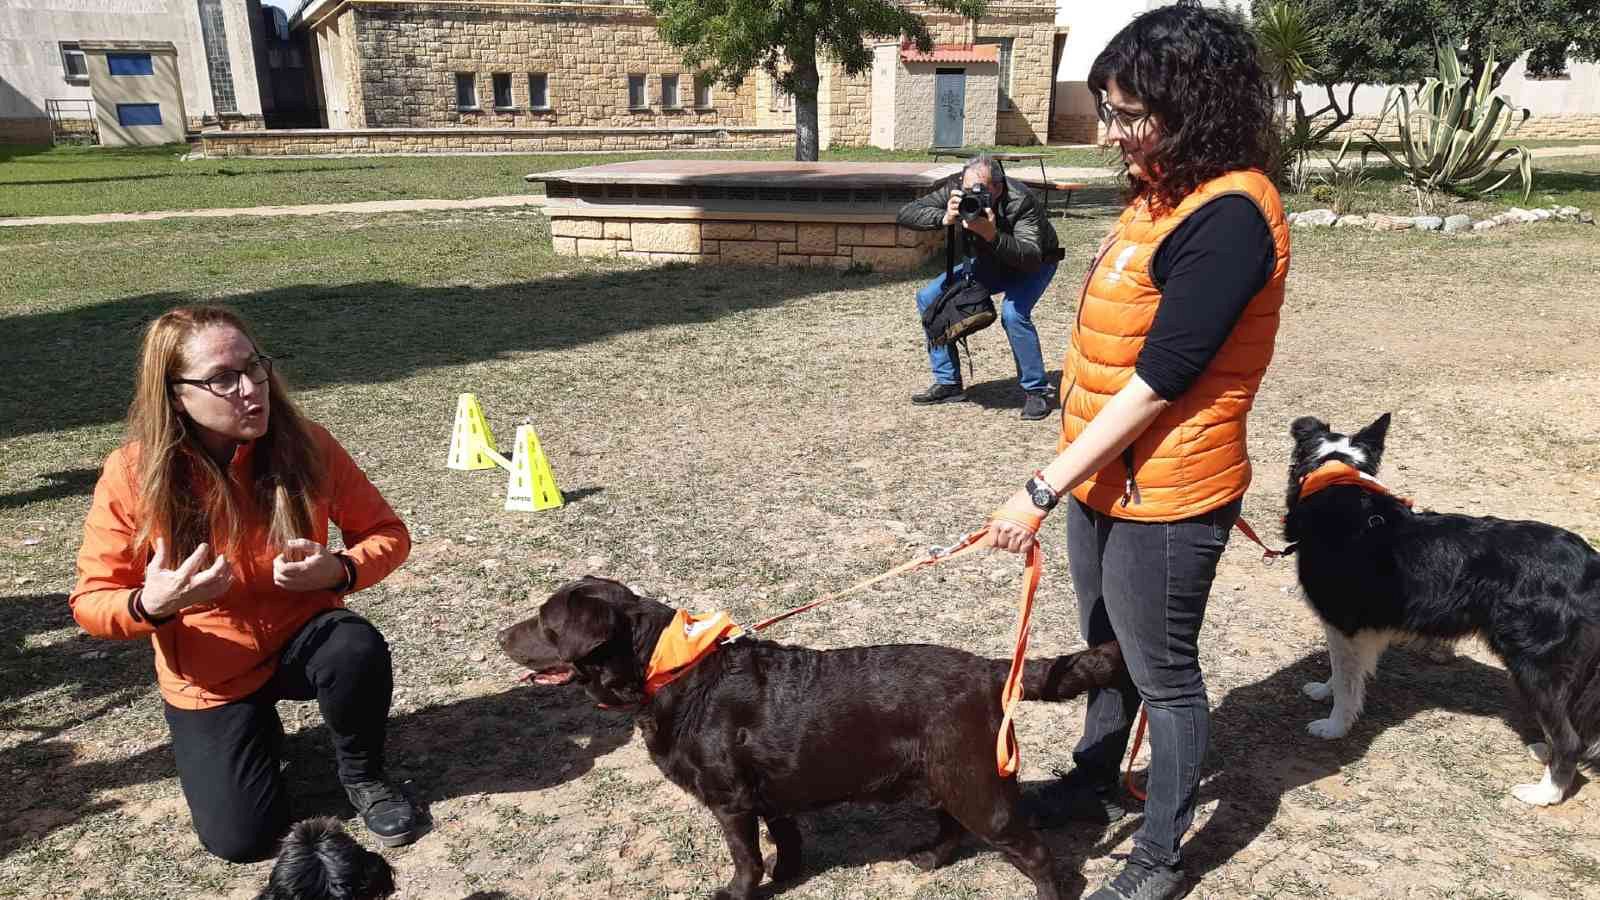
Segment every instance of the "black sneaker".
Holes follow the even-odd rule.
[[[1050,413],[1054,405],[1051,397],[1048,393],[1038,392],[1028,392],[1021,413],[1021,419],[1026,420],[1038,420],[1046,418]]]
[[[345,785],[346,794],[351,804],[362,817],[367,827],[384,847],[399,847],[410,843],[418,837],[417,812],[408,799],[396,787],[385,781],[377,780]]]
[[[966,397],[963,387],[959,384],[953,384],[935,383],[926,390],[911,397],[912,402],[918,404],[932,404],[964,401]]]
[[[1054,770],[1059,779],[1027,793],[1022,797],[1022,809],[1031,827],[1038,829],[1058,828],[1075,821],[1106,825],[1119,821],[1127,815],[1121,803],[1121,788],[1114,774],[1109,780],[1092,776],[1083,768],[1074,768],[1070,773]]]
[[[1141,861],[1130,859],[1121,872],[1112,880],[1085,898],[1085,900],[1177,900],[1187,894],[1187,887],[1184,882],[1184,874],[1181,870],[1165,866],[1153,866]]]

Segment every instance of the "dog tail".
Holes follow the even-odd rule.
[[[1092,688],[1108,687],[1128,678],[1119,644],[1112,641],[1085,650],[1052,658],[1034,658],[1027,660],[1023,673],[1023,696],[1024,700],[1056,702],[1069,700]],[[995,660],[1003,676],[1009,669],[1009,661]]]

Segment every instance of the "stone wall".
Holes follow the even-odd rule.
[[[347,130],[302,129],[203,132],[200,137],[201,149],[207,157],[404,153],[412,154],[455,153],[619,152],[659,150],[750,150],[789,149],[794,140],[790,129],[720,128],[649,129],[603,128],[488,129],[440,128],[436,129],[369,129]]]
[[[1513,145],[1519,140],[1600,139],[1600,115],[1571,114],[1567,115],[1535,115],[1505,136],[1503,143]],[[1352,150],[1359,148],[1362,133],[1370,132],[1378,123],[1378,116],[1356,116],[1339,128],[1332,136],[1334,140],[1341,140],[1346,134],[1353,135]],[[1384,120],[1383,129],[1376,134],[1383,139],[1396,139],[1398,135],[1396,116],[1392,114]]]
[[[694,72],[658,37],[654,20],[645,8],[531,5],[524,9],[466,4],[446,6],[364,5],[355,9],[357,54],[365,126],[375,128],[459,126],[481,128],[524,128],[554,126],[663,127],[754,124],[754,79],[736,91],[715,85],[711,109],[695,109]],[[475,79],[478,109],[462,109],[457,106],[456,74],[471,73]],[[647,107],[629,108],[629,75],[646,75]],[[546,74],[547,109],[530,106],[529,74]],[[512,107],[497,109],[494,102],[493,75],[509,75]],[[662,104],[663,75],[678,76],[678,106]]]
[[[12,117],[0,119],[0,144],[8,144],[47,145],[52,143],[52,135],[50,121],[47,117]]]
[[[633,218],[604,218],[560,215],[551,217],[552,246],[558,254],[585,256],[616,256],[651,262],[685,262],[772,266],[867,267],[884,272],[917,268],[942,248],[944,230],[918,232],[893,224],[854,224],[796,221],[676,220]]]

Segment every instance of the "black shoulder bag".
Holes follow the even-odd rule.
[[[966,238],[956,225],[950,225],[947,234],[945,282],[942,291],[923,313],[923,324],[929,343],[935,347],[961,340],[993,324],[998,316],[988,288],[974,277],[971,253],[964,253],[968,263],[964,276],[958,281],[954,277],[955,242],[958,236]]]

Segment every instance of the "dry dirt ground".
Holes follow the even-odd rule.
[[[389,852],[406,898],[704,898],[731,873],[713,817],[658,775],[624,714],[598,710],[575,690],[518,686],[490,636],[568,578],[591,572],[613,575],[673,604],[758,618],[873,573],[973,527],[1054,448],[1055,423],[1021,423],[1009,355],[998,327],[977,337],[974,402],[924,410],[905,401],[928,380],[911,305],[916,281],[903,277],[577,266],[522,280],[468,273],[405,295],[365,297],[349,374],[302,378],[304,405],[342,437],[414,529],[415,554],[394,578],[351,601],[389,635],[398,666],[390,765],[431,815],[432,831],[411,847]],[[1298,690],[1328,670],[1320,628],[1295,592],[1292,566],[1268,565],[1237,535],[1221,564],[1202,640],[1214,738],[1186,855],[1197,898],[1600,898],[1600,786],[1586,783],[1562,806],[1534,810],[1509,798],[1510,786],[1539,776],[1523,745],[1529,727],[1500,666],[1477,645],[1444,665],[1402,648],[1385,656],[1365,716],[1347,738],[1326,743],[1304,732],[1326,710]],[[1458,238],[1299,230],[1278,352],[1251,420],[1257,470],[1245,514],[1276,541],[1291,419],[1309,412],[1347,430],[1393,410],[1386,481],[1427,508],[1546,520],[1600,541],[1600,239],[1595,228],[1549,224]],[[63,417],[59,428],[10,423],[3,436],[5,681],[0,686],[0,897],[251,897],[267,866],[227,866],[204,855],[189,829],[144,645],[93,641],[76,632],[63,601],[93,468],[116,441],[114,416]],[[883,642],[937,642],[1002,657],[1010,648],[1017,559],[996,555],[920,573],[776,627],[773,638],[820,647]],[[805,818],[806,874],[782,898],[1022,898],[1028,883],[995,853],[973,845],[950,868],[923,874],[903,859],[934,827],[927,812],[902,806],[841,808]],[[443,469],[456,392],[476,390],[503,441],[522,420],[536,425],[569,505],[538,515],[500,512],[502,476]],[[1113,209],[1105,197],[1057,223],[1071,255],[1036,315],[1053,373],[1065,343],[1082,270]],[[296,812],[344,814],[315,705],[284,704]],[[1027,705],[1019,725],[1025,785],[1069,764],[1082,705]],[[1051,525],[1033,645],[1036,656],[1080,648],[1061,532]],[[1057,830],[1047,840],[1077,890],[1115,873],[1138,818],[1113,827]],[[372,242],[425,241],[457,229],[469,247],[485,221],[544,240],[538,217],[400,219],[369,225]],[[311,322],[340,297],[336,286],[318,299],[270,296]],[[473,352],[423,354],[429,341],[460,341]],[[256,318],[271,315],[257,297],[240,297]],[[136,332],[124,322],[105,329],[120,343]]]

